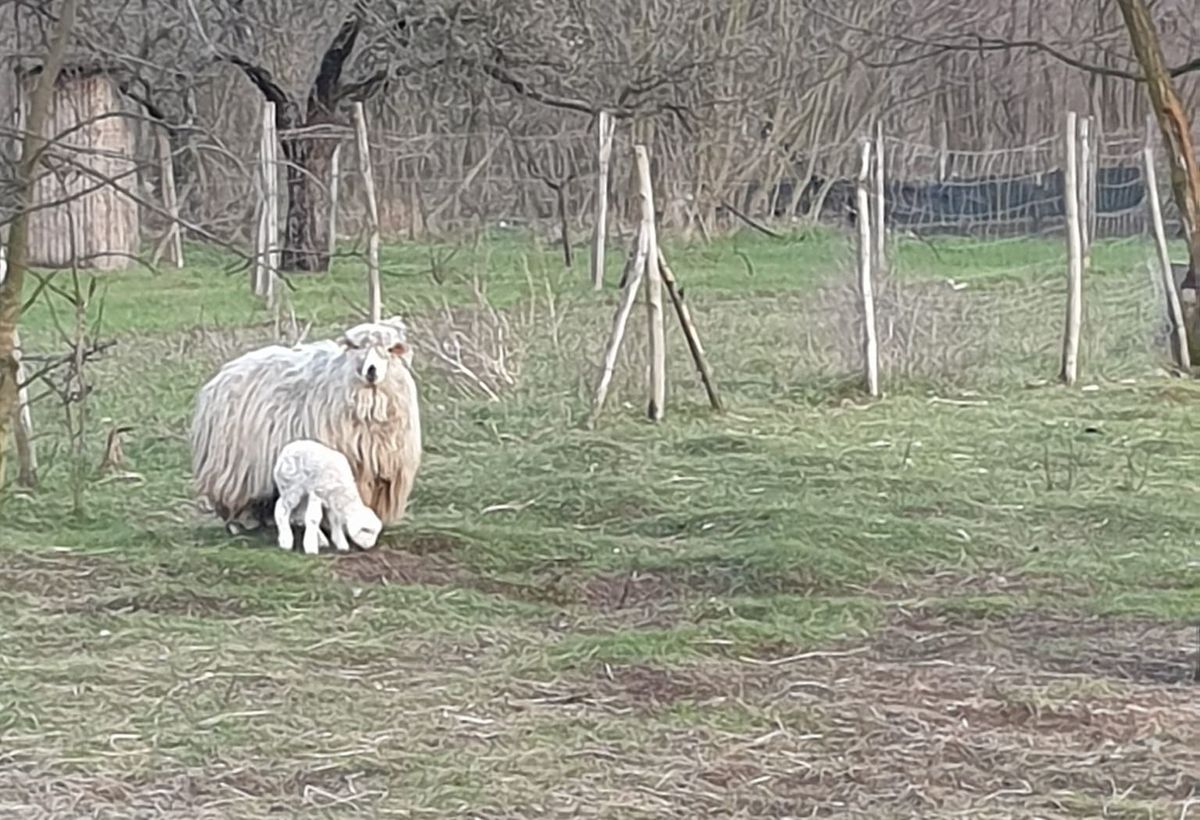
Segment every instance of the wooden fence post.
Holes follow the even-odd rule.
[[[1079,164],[1078,160],[1079,134],[1078,118],[1074,111],[1069,111],[1066,115],[1064,188],[1068,253],[1067,273],[1068,277],[1067,306],[1060,379],[1068,386],[1074,385],[1078,375],[1078,359],[1082,314],[1082,286],[1083,254],[1079,200]]]
[[[1174,344],[1172,354],[1177,366],[1186,372],[1191,366],[1186,327],[1170,260],[1157,186],[1157,180],[1152,142],[1152,131],[1148,131],[1146,143],[1143,152],[1145,183],[1160,272]]]
[[[610,114],[606,111],[600,111],[597,120],[598,149],[597,156],[597,174],[595,192],[594,228],[591,261],[591,274],[594,290],[600,290],[603,286],[608,214],[608,191],[612,148],[615,124]]]
[[[254,262],[251,271],[250,282],[252,293],[256,296],[262,296],[264,291],[265,272],[268,264],[268,233],[267,228],[269,208],[267,190],[267,166],[269,133],[267,123],[272,103],[264,103],[259,151],[256,193],[259,198],[258,216],[255,234]]]
[[[861,166],[857,182],[857,195],[856,199],[859,242],[859,287],[863,310],[863,347],[866,387],[870,397],[880,396],[879,377],[878,346],[876,328],[872,270],[874,253],[871,199],[872,141],[867,138],[862,140],[861,155]]]
[[[362,175],[367,204],[368,228],[368,280],[370,316],[372,322],[380,322],[382,314],[382,300],[379,263],[380,233],[378,209],[373,177],[364,107],[362,102],[356,102],[354,108],[360,169]]]
[[[1090,118],[1090,149],[1091,163],[1088,173],[1087,207],[1088,223],[1087,227],[1089,255],[1091,247],[1095,240],[1098,228],[1098,215],[1097,211],[1098,197],[1098,181],[1100,162],[1101,131],[1099,121],[1094,114]]]
[[[948,123],[943,121],[941,125],[940,131],[938,151],[938,181],[943,182],[947,181],[949,170],[948,129]]]
[[[255,295],[264,297],[269,307],[275,305],[275,281],[280,263],[278,197],[278,140],[275,119],[275,103],[266,102],[263,109],[262,136],[260,147],[260,177],[262,184],[262,209],[256,246],[256,260],[252,277]]]
[[[1089,269],[1092,238],[1090,231],[1092,203],[1090,197],[1092,164],[1091,117],[1085,116],[1078,119],[1078,188],[1079,218],[1082,258],[1082,268],[1085,272]]]
[[[875,141],[873,153],[874,167],[872,213],[874,251],[874,270],[877,276],[888,271],[887,248],[885,185],[885,156],[882,123],[877,121],[875,132]]]

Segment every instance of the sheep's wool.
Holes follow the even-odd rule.
[[[198,393],[191,432],[194,481],[198,494],[210,501],[215,512],[227,521],[243,519],[257,509],[259,518],[272,507],[277,494],[271,471],[282,448],[295,439],[313,439],[346,455],[362,498],[386,525],[402,519],[422,455],[418,391],[409,366],[410,353],[398,354],[407,339],[404,323],[397,317],[380,323],[357,325],[336,341],[327,340],[290,347],[274,345],[251,351],[225,364]],[[371,354],[387,363],[379,381],[371,385],[361,374],[362,364]]]

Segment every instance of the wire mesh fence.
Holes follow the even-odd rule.
[[[1027,145],[970,152],[883,135],[885,218],[895,265],[879,285],[877,322],[884,379],[924,379],[979,384],[1052,377],[1064,312],[1064,139],[1056,134]],[[592,129],[574,127],[540,133],[516,133],[510,129],[412,133],[373,128],[369,140],[383,234],[389,241],[453,240],[512,229],[583,245],[595,214],[597,137]],[[774,343],[775,352],[787,351],[793,378],[854,374],[861,356],[853,273],[854,177],[857,171],[858,144],[838,144],[807,151],[775,165],[726,163],[721,172],[706,171],[705,146],[661,147],[652,166],[663,234],[698,228],[709,236],[750,223],[769,233],[794,223],[824,226],[839,238],[829,244],[830,284],[789,302],[777,332],[792,332],[795,344]],[[1083,354],[1098,374],[1126,374],[1155,366],[1166,357],[1164,296],[1146,262],[1152,258],[1142,157],[1145,134],[1096,134],[1093,157],[1092,236],[1101,241],[1086,282]],[[280,132],[279,187],[286,243],[301,235],[329,246],[328,230],[336,232],[339,253],[357,254],[366,228],[365,198],[353,129],[326,125]],[[264,187],[255,146],[237,148],[200,129],[176,129],[168,141],[178,187],[180,219],[190,239],[218,242],[252,256]],[[142,241],[160,249],[171,218],[164,195],[160,124],[137,119],[129,148],[136,170],[129,185],[141,208]],[[636,208],[629,186],[633,134],[618,128],[608,189],[611,225],[629,228]],[[776,318],[761,319],[765,307],[746,297],[759,319],[757,334],[769,339]],[[1169,231],[1179,232],[1178,214],[1165,190],[1160,191]],[[45,173],[61,173],[51,149]],[[735,315],[740,306],[723,300],[721,309]],[[77,155],[70,173],[87,175]],[[250,119],[241,125],[252,134],[260,125]],[[626,249],[611,241],[618,259]]]

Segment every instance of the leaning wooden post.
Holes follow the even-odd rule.
[[[647,413],[650,421],[660,421],[664,416],[666,391],[665,374],[665,343],[662,300],[662,282],[658,262],[658,247],[656,234],[654,202],[648,154],[645,145],[636,145],[635,154],[641,204],[641,230],[647,238],[647,248],[645,284],[647,296],[648,338],[648,350],[650,375],[648,408]]]
[[[172,254],[172,260],[177,268],[183,268],[185,263],[183,253],[181,231],[179,221],[179,211],[178,196],[173,167],[173,155],[168,132],[163,128],[158,128],[156,134],[160,165],[162,195],[165,208],[171,221],[168,231],[168,239]]]
[[[339,136],[331,160],[329,191],[330,195],[328,222],[328,255],[331,263],[336,253],[337,237],[337,219],[339,203],[340,173],[340,157],[342,149],[342,143]]]
[[[590,422],[594,423],[604,405],[615,369],[616,360],[625,332],[628,320],[644,275],[648,250],[648,236],[640,228],[634,240],[634,245],[626,264],[622,278],[624,284],[619,305],[615,314],[609,340],[606,346],[601,373],[594,396]]]
[[[380,322],[382,314],[382,301],[379,260],[380,242],[380,233],[378,209],[373,177],[364,107],[363,102],[355,102],[354,111],[360,168],[367,202],[368,232],[368,280],[370,316],[372,322]]]
[[[1174,343],[1172,352],[1174,360],[1181,370],[1188,371],[1191,366],[1186,327],[1171,264],[1158,193],[1154,154],[1151,139],[1152,131],[1148,131],[1143,153],[1144,167],[1144,177],[1159,266]]]
[[[716,384],[706,359],[695,325],[685,302],[682,289],[678,288],[677,281],[660,247],[658,253],[659,268],[664,283],[682,327],[689,349],[713,410],[722,413],[723,407]]]
[[[888,261],[886,256],[885,197],[885,156],[882,123],[876,123],[873,157],[874,163],[872,214],[874,251],[874,270],[877,275],[885,273],[888,269]]]
[[[859,240],[859,286],[863,312],[863,349],[866,387],[870,397],[880,396],[878,351],[872,274],[874,251],[872,236],[872,214],[870,193],[872,161],[872,144],[870,139],[863,139],[861,151],[861,165],[857,183],[856,205]]]
[[[17,404],[15,410],[14,440],[18,464],[17,484],[29,488],[37,487],[38,462],[34,437],[27,381],[28,375],[22,360],[22,347],[18,329],[13,330],[13,351],[16,367],[15,377],[18,385]],[[6,242],[0,241],[0,283],[4,282],[7,272]],[[6,446],[4,441],[0,441],[0,449]]]
[[[1082,314],[1082,285],[1083,255],[1079,201],[1078,126],[1076,113],[1070,110],[1066,116],[1064,186],[1068,255],[1068,277],[1067,306],[1060,379],[1068,386],[1075,385],[1078,373],[1078,359]]]
[[[594,228],[591,261],[591,275],[594,289],[599,290],[603,287],[608,211],[608,191],[612,148],[615,124],[610,114],[606,111],[600,111],[597,118],[598,147],[595,198]]]

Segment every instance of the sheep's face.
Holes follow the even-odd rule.
[[[380,323],[364,323],[348,330],[340,341],[343,347],[355,356],[356,373],[366,387],[371,388],[385,381],[392,367],[411,367],[412,351],[406,343],[406,329],[401,319],[394,318]]]
[[[363,549],[370,549],[375,546],[382,527],[381,520],[372,510],[364,505],[351,511],[347,516],[346,525],[347,534],[351,541]]]

